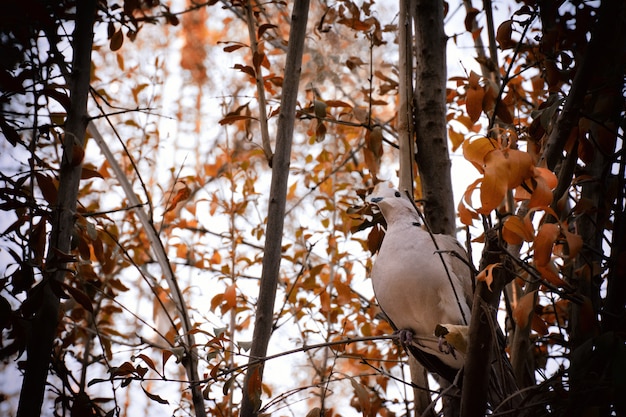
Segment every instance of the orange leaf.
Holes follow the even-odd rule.
[[[508,162],[501,150],[496,150],[487,154],[485,158],[485,170],[483,182],[480,195],[482,207],[478,211],[483,214],[487,214],[500,205],[506,194],[507,190],[509,170],[508,169]]]
[[[540,226],[534,242],[534,258],[537,266],[546,266],[549,262],[551,258],[553,246],[560,234],[560,230],[559,226],[553,223],[545,223]]]
[[[468,81],[468,87],[472,89],[476,89],[480,87],[479,80],[480,82],[480,77],[476,72],[472,70],[469,76]]]
[[[529,292],[531,293],[526,294],[519,299],[513,311],[513,318],[515,322],[519,327],[524,328],[528,325],[531,313],[533,313],[536,302],[536,291]]]
[[[464,225],[470,226],[473,224],[473,220],[477,219],[479,218],[478,213],[468,208],[461,202],[460,202],[458,206],[459,217],[461,221]]]
[[[476,88],[468,88],[466,95],[466,109],[469,116],[472,122],[475,123],[479,119],[483,109],[482,103],[485,95],[485,91],[483,87],[478,85]]]
[[[184,188],[180,189],[173,198],[168,207],[165,211],[164,213],[166,213],[174,209],[177,205],[179,203],[189,198],[191,194],[191,189],[186,185],[185,184]]]
[[[493,281],[493,269],[500,266],[500,263],[495,263],[489,265],[479,273],[475,278],[479,281],[484,281],[487,285],[490,291],[491,289],[491,285]]]
[[[563,228],[562,231],[566,239],[568,247],[569,253],[569,258],[575,258],[578,254],[582,248],[583,244],[583,240],[581,236],[574,233],[570,232]]]
[[[532,157],[529,153],[516,150],[508,150],[505,154],[508,160],[509,168],[508,187],[511,189],[520,185],[524,180],[533,176],[534,168]]]
[[[553,197],[552,191],[547,184],[543,177],[535,177],[535,186],[530,198],[529,204],[529,208],[538,207],[544,207],[548,206],[552,203]]]
[[[562,287],[567,286],[567,283],[560,278],[558,270],[554,262],[548,262],[548,265],[536,265],[537,271],[541,274],[542,278],[551,283],[557,286]]]
[[[551,189],[555,189],[558,183],[558,179],[553,172],[546,168],[538,167],[534,167],[534,176],[537,177],[543,178],[547,186]]]
[[[527,218],[523,219],[516,215],[508,216],[503,225],[502,236],[506,242],[515,245],[521,244],[524,241],[532,241],[534,237],[533,232],[534,232],[532,224]]]
[[[497,143],[493,140],[481,136],[480,138],[467,140],[463,142],[463,154],[466,160],[474,164],[474,165],[482,174],[483,170],[484,162],[486,155],[498,148]]]
[[[234,284],[230,284],[226,289],[223,296],[223,301],[225,305],[226,309],[226,311],[230,310],[231,308],[235,308],[237,303],[236,296],[236,285]]]
[[[458,132],[450,127],[448,129],[448,135],[450,140],[452,144],[452,150],[453,152],[457,150],[459,146],[463,143],[464,139],[464,135],[462,133]]]
[[[459,214],[460,219],[462,223],[469,226],[474,222],[472,221],[479,218],[478,213],[470,208],[472,207],[471,202],[472,194],[476,189],[482,182],[482,178],[479,178],[467,187],[463,197],[458,206]]]

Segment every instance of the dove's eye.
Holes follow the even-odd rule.
[[[395,191],[395,197],[401,197],[401,193],[399,191]]]

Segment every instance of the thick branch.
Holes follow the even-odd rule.
[[[412,20],[410,17],[410,3],[404,0],[400,0],[399,31],[399,91],[398,124],[397,128],[398,132],[399,152],[400,163],[399,164],[399,189],[404,190],[413,190],[414,147],[413,144],[413,108],[412,104],[413,100],[413,73]]]
[[[153,252],[169,288],[169,293],[176,307],[179,316],[181,320],[184,337],[185,358],[183,362],[191,385],[192,401],[194,405],[194,409],[196,417],[204,417],[206,413],[201,388],[198,384],[199,378],[197,368],[198,364],[195,346],[195,338],[192,332],[192,325],[184,299],[163,244],[151,220],[133,189],[132,185],[104,139],[92,121],[88,126],[89,132],[103,153],[126,195],[130,206],[135,208],[135,213],[143,227]]]
[[[73,59],[70,83],[70,95],[71,101],[65,128],[58,194],[52,217],[52,228],[43,281],[29,293],[29,298],[40,297],[40,305],[31,322],[33,332],[27,343],[27,359],[17,413],[19,417],[40,416],[48,370],[59,318],[59,299],[54,290],[63,282],[67,269],[67,264],[61,257],[70,252],[71,237],[73,233],[78,191],[82,168],[82,158],[87,119],[87,101],[89,92],[91,53],[96,7],[96,0],[77,1],[76,12],[76,24],[73,36]]]
[[[251,363],[266,356],[268,346],[272,330],[274,305],[279,278],[282,253],[282,240],[292,141],[295,118],[295,113],[308,15],[309,0],[294,2],[291,21],[291,27],[287,51],[281,108],[279,116],[275,152],[272,162],[272,171],[264,256],[262,272],[250,358]],[[264,363],[256,363],[248,368],[244,384],[241,412],[241,417],[251,417],[256,415],[261,405],[261,389]]]
[[[256,37],[253,13],[253,1],[248,1],[246,8],[246,20],[248,28],[251,49],[253,57],[252,57],[259,104],[259,120],[261,129],[262,145],[267,160],[271,164],[273,155],[269,135],[264,84],[262,72],[262,59],[259,53],[258,42]]]
[[[484,417],[486,409],[490,378],[490,356],[493,351],[492,346],[496,342],[490,323],[495,322],[495,314],[502,290],[505,283],[504,270],[500,268],[493,268],[494,278],[490,289],[484,281],[478,282],[474,294],[469,338],[471,342],[468,347],[464,368],[462,397],[461,402],[461,417]],[[481,261],[480,270],[491,264],[495,264],[501,261],[497,233],[492,229],[486,233],[485,247]]]

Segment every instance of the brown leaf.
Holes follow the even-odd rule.
[[[519,327],[524,328],[529,324],[530,315],[534,312],[534,308],[536,303],[536,297],[537,291],[533,291],[527,294],[526,294],[519,299],[513,311],[513,318],[515,322]]]
[[[81,172],[81,179],[100,178],[104,178],[100,172],[91,165],[83,165]]]
[[[220,126],[221,125],[229,125],[242,120],[257,120],[257,119],[251,116],[244,115],[230,114],[232,115],[227,115],[219,121]]]
[[[83,292],[76,288],[69,285],[65,283],[62,283],[63,288],[69,293],[74,300],[84,308],[91,313],[94,312],[92,303],[90,298]]]
[[[124,38],[121,28],[114,32],[110,39],[110,47],[111,51],[116,51],[120,49],[123,44]]]
[[[318,407],[313,407],[306,415],[306,417],[320,417],[322,416],[321,409]]]
[[[541,335],[547,335],[549,331],[548,326],[544,319],[534,312],[531,317],[532,322],[531,325],[531,329]]]
[[[347,59],[345,63],[347,67],[351,70],[353,70],[356,68],[365,64],[366,63],[362,61],[360,57],[354,56],[352,56]]]
[[[379,225],[375,225],[371,230],[368,235],[367,242],[367,246],[371,253],[373,254],[377,253],[380,248],[382,241],[384,237],[384,233],[382,229]]]
[[[44,199],[51,205],[55,204],[57,200],[57,188],[54,180],[50,177],[41,173],[42,172],[37,172],[34,174]]]
[[[144,392],[148,397],[150,399],[161,404],[169,404],[169,401],[162,398],[158,395],[157,394],[153,394],[148,391],[140,384]]]
[[[247,74],[253,78],[257,77],[256,76],[255,70],[252,67],[239,64],[235,64],[232,68],[237,69]]]
[[[321,121],[318,120],[317,123],[315,135],[315,141],[318,143],[323,142],[325,138],[327,131],[326,125]]]
[[[476,16],[479,14],[479,10],[475,8],[470,8],[467,12],[464,22],[466,30],[469,32],[473,31],[475,27]]]
[[[369,417],[372,406],[368,392],[366,388],[362,384],[358,382],[353,378],[351,378],[351,384],[354,390],[357,397],[360,408],[364,417]]]
[[[241,48],[246,47],[248,46],[244,44],[232,44],[234,45],[230,45],[226,46],[223,48],[224,52],[230,53],[235,51]]]
[[[138,355],[137,354],[137,358],[141,359],[147,364],[149,368],[156,371],[156,369],[154,361],[149,357],[142,353]]]
[[[569,255],[568,257],[572,259],[576,257],[582,248],[583,244],[583,240],[581,236],[577,234],[568,231],[563,228],[562,231],[566,239],[568,247]]]
[[[517,44],[511,38],[513,30],[512,31],[512,26],[513,20],[507,20],[500,24],[497,30],[496,36],[496,40],[500,46],[501,50],[509,49],[515,46]]]
[[[542,278],[554,285],[561,287],[568,287],[568,284],[560,278],[558,270],[554,262],[550,261],[545,265],[536,265],[536,270],[540,273]]]
[[[267,24],[267,23],[259,26],[257,33],[257,37],[258,39],[262,38],[262,37],[266,31],[273,28],[277,28],[277,26],[273,24]]]
[[[558,225],[553,223],[545,223],[540,226],[534,241],[534,258],[536,266],[546,266],[551,258],[553,246],[560,234],[560,229]]]

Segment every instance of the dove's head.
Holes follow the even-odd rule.
[[[398,190],[388,183],[378,183],[375,187],[373,191],[366,199],[367,202],[378,207],[387,221],[389,222],[394,216],[404,216],[408,215],[413,216],[417,216],[414,206],[405,193]]]

